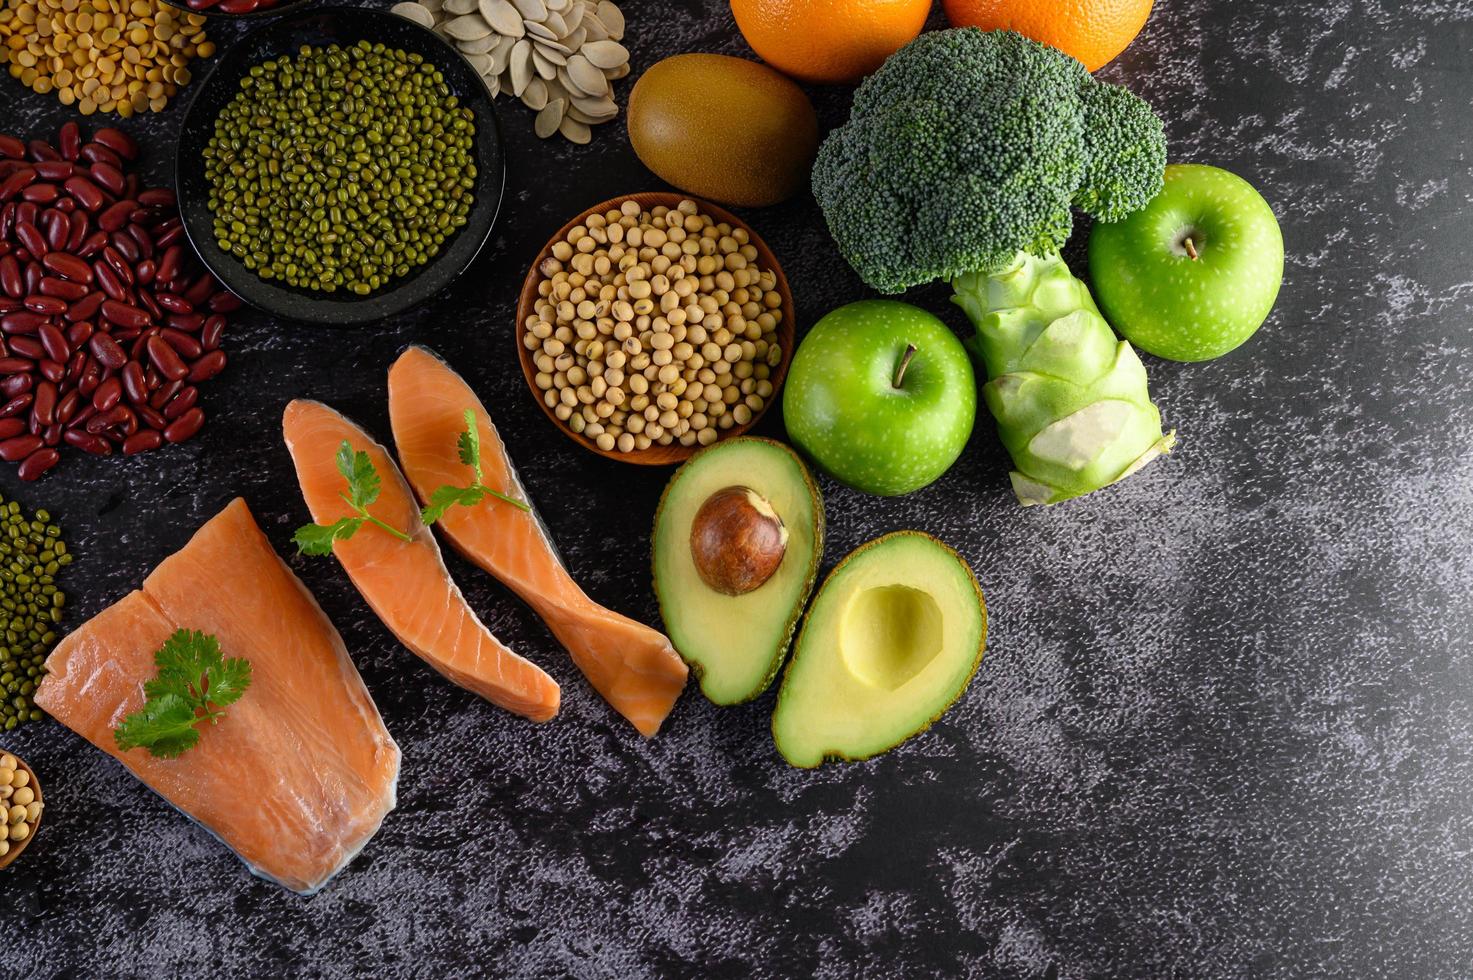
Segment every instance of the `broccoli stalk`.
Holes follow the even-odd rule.
[[[893,55],[856,92],[851,119],[828,135],[815,162],[812,187],[840,250],[868,285],[889,294],[939,279],[951,281],[958,302],[978,329],[972,347],[991,379],[982,391],[1014,463],[1013,486],[1023,504],[1053,503],[1099,489],[1133,472],[1172,446],[1148,393],[1144,368],[1128,343],[1117,340],[1083,283],[1073,277],[1058,254],[1073,229],[1072,207],[1105,221],[1116,221],[1147,204],[1162,187],[1166,147],[1161,123],[1146,103],[1118,86],[1095,81],[1076,60],[1012,32],[967,28],[926,33]]]

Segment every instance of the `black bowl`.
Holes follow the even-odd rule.
[[[231,13],[219,10],[218,4],[209,8],[196,10],[181,0],[162,0],[165,4],[180,10],[222,20],[232,20],[280,15],[297,9],[313,0],[280,0],[273,6],[246,12]]]
[[[255,307],[282,318],[336,325],[358,324],[390,316],[435,296],[467,268],[489,237],[503,197],[506,169],[498,118],[485,85],[455,49],[429,30],[388,12],[362,8],[312,8],[269,23],[231,45],[201,82],[184,118],[178,143],[176,173],[179,210],[190,241],[206,266],[230,290]],[[432,260],[365,296],[300,289],[264,280],[216,244],[204,165],[204,151],[213,133],[216,116],[238,94],[240,81],[252,67],[272,58],[295,53],[300,44],[348,46],[362,39],[421,54],[439,68],[451,90],[474,115],[476,130],[472,151],[477,172],[467,223],[445,242]]]

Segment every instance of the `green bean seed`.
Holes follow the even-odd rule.
[[[44,673],[44,659],[60,637],[52,627],[60,622],[65,606],[65,595],[53,583],[53,576],[61,565],[70,564],[70,556],[48,511],[37,511],[33,519],[26,519],[17,501],[0,501],[0,603],[0,686],[0,728],[9,731],[28,721],[40,721],[42,714],[33,701],[34,692]]]

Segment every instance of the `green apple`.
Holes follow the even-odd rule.
[[[821,467],[846,485],[875,494],[895,497],[931,484],[955,462],[968,440],[975,420],[977,395],[971,363],[959,339],[935,316],[908,304],[886,300],[866,300],[843,306],[823,317],[802,341],[793,359],[784,390],[783,411],[789,437]]]
[[[1201,361],[1218,357],[1240,346],[1261,326],[1275,303],[1283,275],[1284,253],[1282,235],[1271,207],[1247,181],[1220,168],[1195,164],[1167,165],[1163,190],[1145,208],[1116,223],[1096,223],[1089,241],[1089,264],[1094,294],[1107,321],[1135,346],[1157,356],[1178,361]]]

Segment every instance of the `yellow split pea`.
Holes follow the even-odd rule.
[[[591,216],[555,244],[539,268],[538,300],[523,327],[522,340],[536,364],[535,383],[554,415],[606,451],[630,452],[658,445],[710,445],[725,430],[750,422],[772,396],[771,372],[783,359],[776,332],[784,314],[774,271],[760,267],[757,251],[746,231],[702,214],[694,201],[684,200],[674,209],[661,206],[646,211],[633,201]]]
[[[174,9],[159,0],[0,0],[0,63],[7,64],[9,74],[38,93],[55,92],[63,105],[75,105],[83,115],[114,111],[125,118],[143,110],[159,112],[191,77],[187,66],[194,57],[210,57],[216,49],[203,32],[204,16]]]

